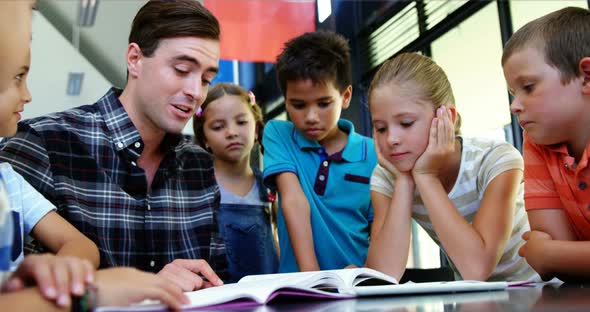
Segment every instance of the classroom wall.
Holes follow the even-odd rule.
[[[33,32],[31,62],[31,70],[27,82],[33,99],[31,103],[26,105],[23,115],[24,119],[35,117],[58,111],[64,110],[84,104],[92,103],[101,97],[110,88],[110,83],[73,47],[69,40],[65,38],[38,12],[34,12],[33,23]],[[68,74],[70,71],[85,72],[80,96],[66,96]]]

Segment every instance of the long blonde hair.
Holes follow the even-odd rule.
[[[368,93],[370,104],[371,94],[375,89],[389,83],[394,83],[400,86],[410,83],[421,91],[420,97],[433,104],[435,110],[444,105],[446,106],[455,107],[455,100],[451,86],[446,74],[431,58],[415,53],[403,53],[387,61],[381,66],[375,75],[371,83]],[[461,118],[458,112],[455,122],[455,134],[460,135]]]

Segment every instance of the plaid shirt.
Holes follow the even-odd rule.
[[[205,259],[220,276],[224,276],[227,266],[223,241],[219,236],[214,213],[219,204],[220,194],[215,180],[212,159],[203,149],[177,135],[168,134],[162,144],[165,156],[155,175],[150,190],[147,185],[145,172],[135,164],[143,149],[143,142],[138,132],[118,98],[121,91],[113,88],[95,104],[83,106],[66,111],[24,121],[19,123],[17,135],[1,143],[0,160],[8,162],[31,184],[58,208],[58,212],[84,234],[97,244],[101,258],[101,267],[130,266],[147,271],[156,272],[175,259]]]

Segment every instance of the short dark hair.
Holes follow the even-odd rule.
[[[195,143],[206,149],[206,140],[204,132],[204,124],[206,120],[206,116],[205,112],[210,103],[226,95],[232,95],[240,97],[243,102],[247,105],[254,118],[256,125],[256,132],[259,143],[263,136],[264,121],[262,111],[261,109],[246,90],[238,85],[231,83],[217,83],[208,91],[207,96],[200,108],[201,110],[201,115],[193,117],[193,128],[195,135]],[[259,145],[262,154],[264,151],[262,144]]]
[[[352,77],[350,59],[350,49],[347,39],[340,35],[333,32],[325,31],[319,31],[306,33],[287,42],[284,47],[282,52],[277,56],[277,75],[279,83],[283,93],[286,94],[286,86],[288,81],[305,80],[309,79],[314,83],[323,83],[331,81],[342,94],[350,84],[351,86]]]
[[[590,55],[590,11],[587,9],[572,7],[567,7],[543,16],[528,23],[514,33],[505,46],[502,57],[501,64],[504,65],[508,58],[521,49],[528,47],[534,47],[538,48],[544,53],[545,61],[550,65],[556,68],[560,71],[561,79],[563,83],[567,83],[580,75],[578,64],[581,59]]]
[[[129,37],[129,43],[136,43],[140,48],[142,52],[145,56],[150,57],[156,50],[161,39],[185,36],[197,37],[201,38],[219,40],[220,29],[218,21],[215,16],[196,0],[149,0],[138,12],[133,21]]]

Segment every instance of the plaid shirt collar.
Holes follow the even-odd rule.
[[[119,99],[123,90],[112,87],[104,96],[97,101],[99,111],[103,117],[110,136],[114,145],[113,148],[116,152],[126,149],[137,142],[143,142],[139,133]],[[169,133],[165,137],[162,143],[165,152],[168,153],[176,147],[182,138],[182,135]],[[143,149],[143,143],[140,146],[135,148],[138,158]]]

